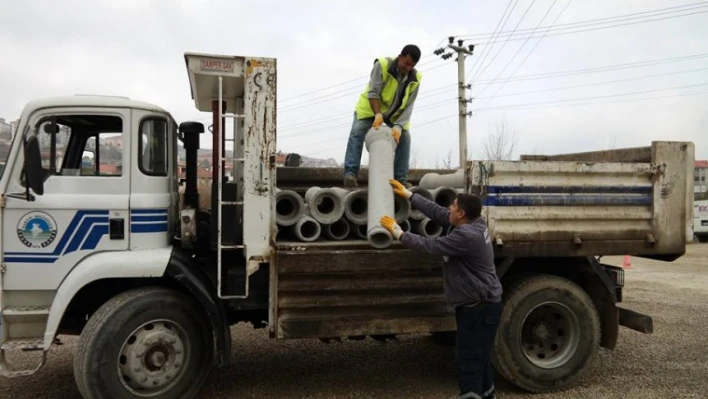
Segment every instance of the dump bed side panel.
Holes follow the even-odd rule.
[[[536,161],[506,162],[501,161],[471,162],[468,166],[468,188],[484,197],[484,213],[495,241],[497,256],[564,256],[625,254],[672,259],[684,253],[688,235],[689,214],[692,207],[692,176],[687,165],[693,165],[693,147],[691,143],[658,142],[652,145],[652,162]],[[618,154],[630,154],[633,160],[639,156],[631,151],[624,150]],[[595,159],[601,155],[592,155],[588,159]],[[637,151],[645,156],[646,150]]]
[[[398,245],[385,250],[373,250],[366,243],[351,241],[335,243],[279,243],[276,257],[277,267],[277,295],[276,338],[337,337],[415,333],[454,330],[454,319],[445,303],[442,281],[442,258],[425,255],[404,249]]]

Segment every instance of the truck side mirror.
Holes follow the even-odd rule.
[[[38,195],[43,195],[43,187],[44,179],[42,169],[40,148],[39,147],[39,141],[36,135],[31,135],[25,140],[24,147],[24,167],[26,187],[31,189]],[[28,199],[30,198],[29,191],[28,194]]]

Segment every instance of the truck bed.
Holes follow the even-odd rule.
[[[629,255],[668,260],[673,260],[685,253],[685,245],[692,239],[693,175],[694,148],[692,143],[678,142],[655,142],[649,147],[643,147],[551,156],[523,156],[521,161],[471,161],[467,163],[467,178],[457,189],[480,194],[483,198],[485,207],[483,212],[494,240],[496,257],[558,257],[608,255]],[[337,169],[287,167],[277,170],[277,186],[282,189],[291,189],[303,194],[309,186],[325,187],[342,186],[342,171]],[[410,171],[409,179],[415,186],[427,173],[450,174],[455,170],[425,170]],[[360,187],[365,187],[369,175],[364,167],[358,179]]]
[[[364,241],[308,242],[279,242],[277,246],[274,278],[277,287],[276,330],[277,338],[338,337],[353,337],[369,335],[386,335],[394,333],[420,333],[434,331],[448,331],[454,329],[454,319],[446,305],[443,293],[442,276],[442,258],[418,253],[406,249],[397,244],[385,250],[373,249]]]

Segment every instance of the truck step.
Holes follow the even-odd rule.
[[[0,376],[7,378],[23,377],[33,375],[42,368],[46,361],[46,351],[42,351],[41,359],[38,365],[33,369],[16,370],[6,361],[5,356],[5,350],[0,348]]]
[[[19,306],[17,307],[7,307],[2,310],[2,314],[5,316],[36,316],[49,315],[50,308],[47,306]]]
[[[5,350],[14,350],[19,349],[25,351],[44,350],[44,341],[40,339],[10,339],[0,345],[0,349]]]

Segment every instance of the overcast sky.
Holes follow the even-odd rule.
[[[708,3],[685,0],[558,0],[373,1],[361,0],[353,2],[301,0],[287,3],[283,1],[131,0],[38,0],[19,2],[3,1],[0,7],[0,117],[16,120],[26,102],[37,97],[76,94],[115,94],[155,103],[168,109],[178,121],[209,118],[196,110],[191,99],[183,53],[194,52],[273,57],[278,58],[278,148],[342,162],[354,106],[376,56],[395,56],[406,43],[417,43],[425,55],[418,65],[424,76],[412,122],[413,164],[431,166],[451,152],[453,164],[457,164],[458,142],[456,88],[458,63],[430,55],[449,35],[472,37],[466,44],[476,44],[475,54],[465,60],[472,89],[474,116],[468,119],[469,150],[471,159],[484,158],[483,143],[501,120],[514,130],[518,139],[517,156],[521,153],[548,154],[647,145],[653,140],[686,140],[695,142],[697,158],[708,159]],[[503,34],[487,45],[507,9],[512,11],[502,30],[517,31],[512,37]],[[554,25],[544,38],[543,28]],[[635,16],[608,19],[628,14]]]

